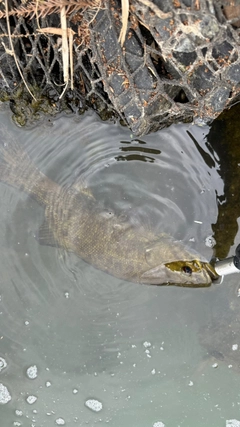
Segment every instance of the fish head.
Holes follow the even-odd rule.
[[[141,283],[158,285],[165,284],[192,287],[206,287],[211,285],[212,281],[219,277],[215,271],[212,265],[194,251],[187,248],[180,242],[175,242],[170,238],[165,238],[165,241],[161,241],[146,249],[145,254],[145,258],[147,263],[150,268],[142,272],[140,279]]]

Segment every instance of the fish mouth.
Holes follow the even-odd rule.
[[[201,264],[204,271],[209,276],[211,280],[216,280],[220,277],[219,276],[216,272],[214,268],[210,263],[206,262],[202,262]]]

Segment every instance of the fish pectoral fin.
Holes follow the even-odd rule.
[[[83,177],[81,177],[73,183],[71,187],[76,193],[80,193],[84,194],[90,198],[93,198],[91,199],[95,200],[95,198],[87,184],[87,183]]]
[[[45,219],[42,225],[41,225],[37,234],[37,241],[42,245],[55,247],[59,247],[59,246],[56,240],[47,220]]]

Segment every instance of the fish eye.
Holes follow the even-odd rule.
[[[190,276],[191,276],[192,272],[192,269],[188,266],[183,266],[182,269],[183,272]]]

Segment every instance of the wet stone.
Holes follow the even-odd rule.
[[[113,60],[116,55],[117,55],[118,49],[118,43],[117,38],[114,32],[110,29],[105,35],[103,40],[101,41],[101,45],[103,53],[107,61]]]
[[[103,406],[101,402],[97,400],[93,399],[88,399],[85,403],[86,406],[90,409],[95,412],[97,412],[101,411]]]
[[[152,75],[149,71],[147,67],[144,67],[144,68],[138,71],[134,77],[134,82],[136,86],[140,89],[142,89],[151,90],[153,87],[153,79]]]
[[[29,379],[33,379],[37,378],[38,370],[37,371],[37,366],[35,365],[31,366],[27,369],[27,371],[26,372]]]
[[[65,425],[66,424],[64,419],[62,418],[57,418],[59,419],[55,419],[57,420],[55,421],[57,425]]]
[[[159,37],[161,41],[166,41],[169,39],[170,33],[169,28],[171,28],[170,21],[172,22],[173,21],[169,18],[162,20],[157,20],[157,24],[155,26],[156,31],[159,33]]]
[[[225,74],[225,78],[230,80],[232,83],[237,84],[240,82],[240,64],[239,62],[227,68]]]
[[[209,102],[209,104],[215,112],[222,111],[224,108],[228,99],[229,99],[230,89],[227,87],[219,87],[211,96]]]
[[[26,400],[28,402],[26,403],[33,404],[37,401],[37,397],[32,395],[28,396]]]
[[[231,420],[226,420],[226,427],[240,427],[240,421],[236,420],[237,419],[233,419]]]
[[[208,90],[212,88],[213,84],[214,77],[211,71],[204,65],[200,65],[195,71],[194,75],[190,77],[191,82],[194,88],[200,92],[204,90],[204,91]]]
[[[0,384],[0,404],[4,404],[8,403],[11,399],[11,396],[6,386],[1,383]]]
[[[218,34],[219,30],[219,26],[217,21],[216,18],[210,15],[208,15],[204,17],[200,24],[200,27],[202,35],[206,38],[209,38],[210,40]]]
[[[196,52],[192,51],[194,52],[173,52],[173,57],[177,59],[180,63],[186,66],[193,64],[194,61],[196,60],[197,56]]]
[[[193,53],[195,49],[195,47],[193,43],[189,37],[185,36],[180,39],[175,48],[175,51],[185,53]]]
[[[224,43],[217,44],[213,47],[212,52],[212,56],[216,59],[223,58],[227,59],[229,56],[233,48],[231,44],[226,41],[222,42]]]
[[[0,358],[0,372],[7,367],[7,363],[5,359],[1,357]]]

